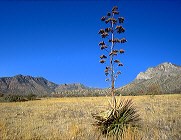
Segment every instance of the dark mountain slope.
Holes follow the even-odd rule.
[[[58,85],[54,83],[49,81],[42,77],[35,77],[29,76],[17,75],[13,77],[4,77],[0,78],[0,93],[7,94],[17,94],[26,95],[32,93],[38,95],[48,95],[52,93]]]

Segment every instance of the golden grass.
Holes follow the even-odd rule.
[[[11,103],[0,103],[0,140],[89,140],[104,139],[91,124],[92,124],[94,120],[90,114],[106,109],[104,108],[108,103],[108,97],[81,97],[79,98],[50,98],[34,101]],[[142,120],[140,122],[142,129],[128,129],[124,134],[124,140],[140,140],[138,139],[147,140],[177,140],[181,139],[181,94],[175,95],[159,95],[151,96],[117,97],[120,98],[132,98],[139,111]]]

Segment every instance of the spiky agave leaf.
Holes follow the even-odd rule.
[[[118,102],[116,102],[116,106],[111,106],[107,111],[103,112],[102,112],[98,114],[93,115],[93,116],[96,120],[94,124],[102,133],[103,134],[108,136],[111,135],[116,136],[120,136],[123,134],[124,128],[125,130],[128,126],[132,126],[132,127],[136,126],[137,122],[140,120],[139,115],[137,112],[136,107],[135,108],[131,99],[128,100],[121,100]]]

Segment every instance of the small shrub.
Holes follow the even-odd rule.
[[[3,101],[8,102],[16,102],[27,101],[27,99],[26,99],[21,95],[14,95],[10,94],[8,95],[7,95],[3,97]]]
[[[115,96],[120,96],[121,94],[122,93],[118,90],[115,91]]]
[[[5,95],[2,93],[0,93],[0,97],[3,97]]]
[[[36,100],[37,96],[37,95],[31,93],[26,96],[27,100]]]

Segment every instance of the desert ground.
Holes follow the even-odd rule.
[[[74,98],[44,98],[40,100],[30,101],[24,102],[4,103],[0,103],[0,140],[96,140],[100,140],[105,139],[97,130],[93,125],[94,119],[92,118],[92,114],[106,109],[105,108],[108,104],[109,97],[78,97]],[[133,99],[141,118],[140,124],[140,128],[133,129],[129,129],[124,133],[123,140],[181,140],[181,94],[175,94],[173,95],[158,95],[136,96],[121,96],[116,98],[126,99],[129,98]]]

